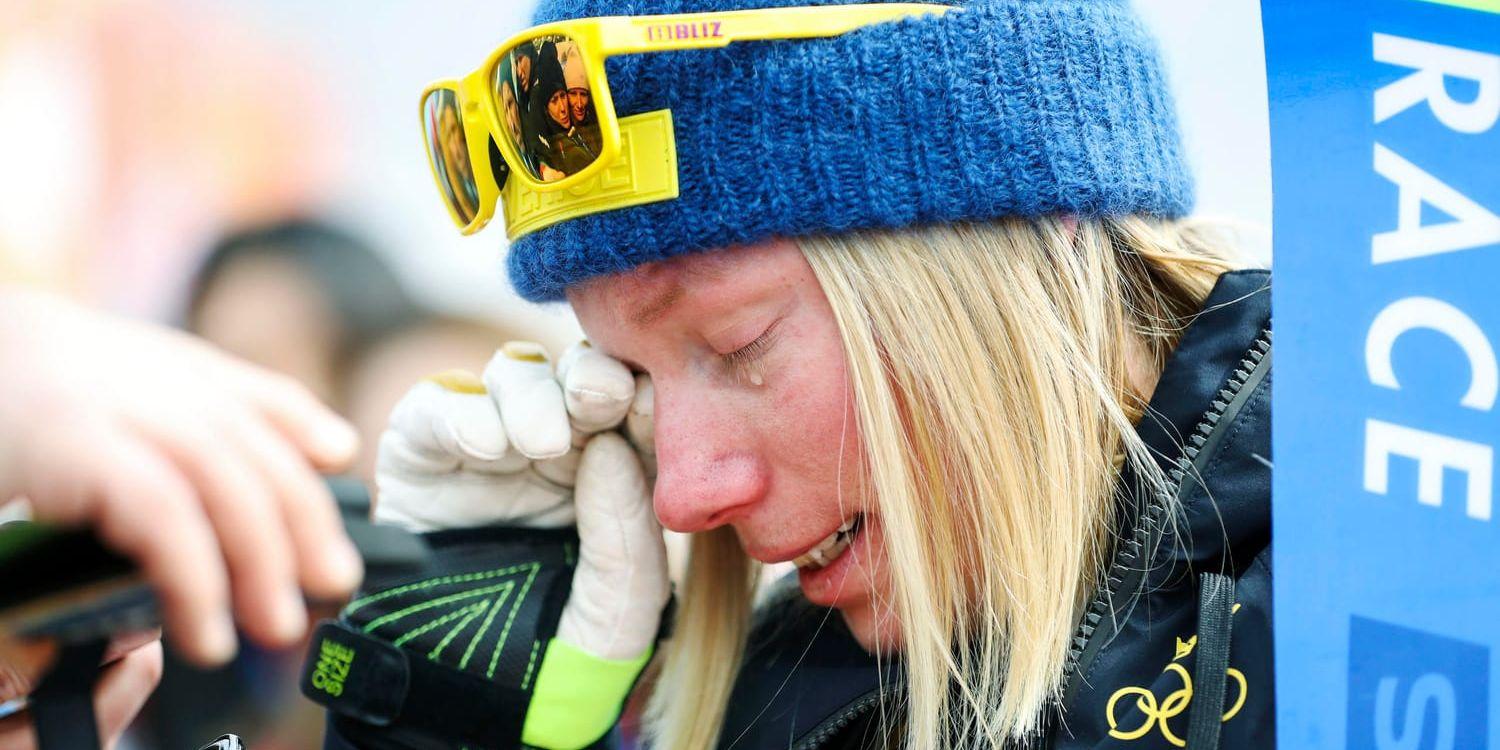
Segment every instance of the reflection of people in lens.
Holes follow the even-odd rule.
[[[558,89],[550,94],[547,105],[547,112],[552,124],[565,131],[571,128],[570,108],[566,90]]]
[[[602,136],[592,104],[592,96],[583,59],[576,44],[568,42],[559,46],[559,55],[563,67],[573,137],[579,140],[590,155],[590,163],[602,149]]]
[[[589,119],[590,111],[589,107],[591,98],[587,87],[570,87],[567,93],[570,105],[570,113],[575,126],[581,126]]]
[[[508,80],[500,85],[500,99],[502,115],[513,144],[520,145],[523,137],[520,107],[511,84]]]
[[[509,52],[495,69],[492,85],[501,120],[504,124],[508,138],[501,138],[514,148],[526,172],[537,174],[537,162],[526,147],[530,124],[528,103],[524,94],[518,95],[520,76],[516,68],[520,60],[527,60],[522,66],[529,75],[531,68],[530,58],[517,49]],[[499,156],[498,145],[492,159]]]
[[[536,82],[531,93],[532,108],[539,124],[534,139],[528,142],[536,147],[538,156],[543,165],[540,176],[545,181],[555,180],[576,173],[591,164],[597,158],[597,149],[591,148],[583,138],[575,131],[563,68],[558,55],[559,46],[550,42],[543,46],[538,56]]]
[[[534,70],[534,53],[524,45],[513,53],[515,61],[514,67],[517,79],[520,83],[522,95],[529,94],[534,82],[533,74]]]
[[[502,118],[507,129],[511,143],[515,146],[521,161],[527,170],[534,174],[538,173],[538,162],[529,149],[524,147],[526,143],[523,125],[524,120],[523,112],[510,80],[503,80],[499,87],[499,98]]]
[[[455,206],[464,219],[470,219],[478,213],[478,202],[477,187],[467,149],[467,145],[455,103],[446,96],[441,103],[437,131],[442,156],[441,161],[447,182],[452,192]]]
[[[534,173],[541,181],[554,181],[567,176],[560,168],[561,161],[553,154],[552,136],[562,128],[547,111],[552,91],[557,90],[548,82],[557,81],[557,88],[561,88],[561,72],[557,60],[555,43],[549,41],[541,44],[528,58],[533,64],[529,78],[530,83],[521,88],[520,104],[524,107],[523,120],[524,147],[518,150],[525,152],[538,165]]]
[[[530,94],[534,86],[536,77],[535,52],[530,44],[524,44],[511,53],[511,58],[514,78],[507,76],[513,83],[523,131],[530,127],[531,114],[530,101]]]

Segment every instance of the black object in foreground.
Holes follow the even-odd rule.
[[[89,529],[59,529],[27,521],[0,525],[0,579],[9,582],[0,589],[0,636],[5,648],[30,649],[52,641],[60,649],[53,666],[72,665],[65,674],[49,672],[37,683],[41,686],[30,698],[41,750],[80,748],[79,737],[69,727],[94,726],[90,691],[99,670],[78,668],[77,662],[85,652],[96,665],[106,643],[116,636],[160,627],[161,619],[156,595],[132,562],[103,546]],[[335,476],[327,482],[339,504],[345,529],[364,561],[367,575],[382,576],[425,567],[432,555],[422,538],[401,529],[371,523],[369,491],[357,480]]]

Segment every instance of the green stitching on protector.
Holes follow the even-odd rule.
[[[566,565],[570,567],[574,566],[576,562],[574,545],[571,543],[564,543],[564,547],[565,561]]]
[[[437,661],[442,652],[453,639],[466,627],[484,611],[485,607],[480,606],[454,626],[428,654],[429,660]]]
[[[486,674],[487,678],[493,678],[499,655],[508,638],[508,634],[516,616],[522,605],[537,574],[538,570],[533,570],[527,579],[509,615],[498,641],[493,650]]]
[[[411,640],[424,634],[456,618],[468,615],[472,612],[482,611],[490,603],[486,600],[453,611],[406,632],[394,639],[391,643],[396,646],[400,646]]]
[[[467,665],[482,637],[490,628],[500,608],[508,597],[511,589],[507,588],[506,594],[495,601],[494,605],[490,607],[484,623],[470,641],[466,650],[458,665],[458,669],[466,669]]]
[[[362,629],[367,633],[373,632],[376,628],[398,619],[417,612],[442,606],[457,601],[476,597],[511,589],[515,586],[514,580],[505,582],[469,591],[456,593],[419,603],[379,617],[364,625]]]
[[[527,668],[522,681],[520,688],[523,692],[528,689],[535,665],[537,656],[541,643],[539,640],[534,640],[531,650]]]
[[[540,567],[539,562],[528,562],[490,571],[447,576],[421,581],[384,591],[354,600],[345,608],[344,613],[349,614],[371,603],[412,591],[456,583],[463,583],[491,578],[518,572],[528,568],[534,570]]]

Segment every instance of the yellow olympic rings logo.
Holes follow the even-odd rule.
[[[1177,674],[1183,684],[1181,688],[1172,692],[1158,705],[1156,696],[1149,689],[1137,686],[1127,686],[1115,692],[1106,706],[1106,716],[1110,729],[1109,735],[1114,738],[1129,741],[1143,737],[1159,725],[1162,735],[1175,747],[1184,748],[1187,742],[1173,733],[1168,721],[1186,711],[1193,697],[1193,684],[1188,671],[1180,664],[1173,661],[1162,671]],[[1136,706],[1145,716],[1143,723],[1135,729],[1123,732],[1119,729],[1115,712],[1118,701],[1129,696],[1136,696]],[[1228,722],[1242,709],[1248,693],[1247,679],[1240,670],[1229,668],[1225,674],[1239,686],[1238,696],[1231,707],[1222,715],[1221,722]]]

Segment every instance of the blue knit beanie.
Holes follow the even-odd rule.
[[[608,58],[606,69],[619,116],[670,108],[676,136],[680,198],[566,220],[517,239],[510,250],[509,273],[520,295],[534,301],[558,300],[572,283],[693,252],[818,233],[1048,214],[1182,216],[1190,210],[1194,193],[1169,93],[1153,40],[1124,0],[967,0],[958,12],[881,24],[826,39],[734,43],[720,49],[635,54]],[[594,16],[655,14],[801,5],[843,5],[847,0],[540,0],[535,23]]]

